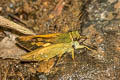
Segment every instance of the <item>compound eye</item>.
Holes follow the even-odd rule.
[[[74,41],[72,45],[72,47],[76,49],[76,48],[79,44],[79,42],[75,41]]]
[[[73,48],[75,48],[75,45],[72,45]]]

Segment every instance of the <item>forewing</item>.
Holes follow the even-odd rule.
[[[68,43],[72,41],[69,34],[67,33],[55,33],[57,34],[52,34],[42,35],[28,36],[21,36],[17,38],[16,37],[17,44],[26,49],[30,51],[34,50],[38,48],[42,48],[48,46],[52,44],[64,43]]]
[[[60,34],[61,33],[57,33],[55,34],[41,35],[25,36],[21,36],[16,38],[17,44],[22,47],[30,51],[34,50],[38,48],[41,48],[47,46],[51,44],[54,44],[56,40],[56,39]]]
[[[26,54],[21,56],[20,59],[24,61],[24,60],[27,61],[40,61],[44,60],[45,61],[49,60],[49,59],[64,53],[65,51],[66,53],[69,48],[70,47],[72,46],[68,43],[62,43],[60,44],[54,44],[43,48],[39,48],[28,53],[26,53]]]

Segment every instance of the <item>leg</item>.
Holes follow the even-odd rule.
[[[58,56],[59,58],[57,62],[59,62],[61,58],[64,53],[62,50]]]
[[[71,52],[72,53],[72,57],[74,65],[75,67],[76,65],[74,53],[74,47]]]
[[[72,58],[74,61],[74,47],[71,52],[72,52]]]
[[[76,42],[75,49],[79,49],[86,48],[89,50],[94,52],[97,53],[96,50],[94,50],[84,45],[80,45],[77,43]]]
[[[71,39],[73,42],[73,38],[71,33],[69,33]]]
[[[95,52],[93,53],[97,53],[97,51],[90,48],[86,46],[84,47],[87,48],[89,50]]]

